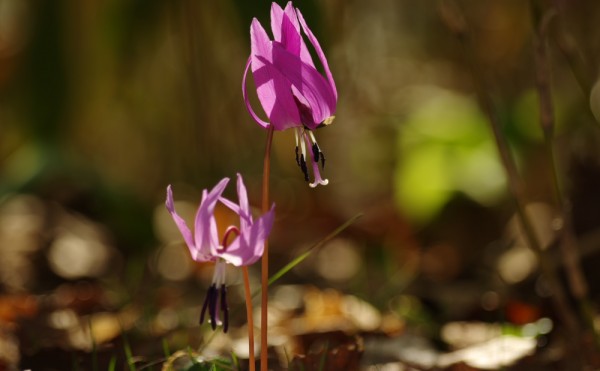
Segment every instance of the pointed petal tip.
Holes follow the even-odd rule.
[[[272,13],[275,10],[279,10],[283,11],[283,10],[280,5],[276,2],[272,2],[271,9]]]
[[[268,40],[268,36],[264,28],[259,20],[256,17],[252,19],[250,27],[251,37],[252,38],[257,36],[266,37]],[[260,34],[253,34],[257,32]]]
[[[174,211],[174,204],[172,188],[171,184],[169,184],[166,189],[167,195],[166,202],[165,200],[165,205],[167,209],[170,213],[173,213]]]
[[[321,47],[319,42],[316,37],[308,26],[300,10],[296,7],[296,12],[301,26],[305,34],[308,38],[310,42],[313,46],[316,53],[320,60],[326,75],[330,87],[333,93],[336,102],[338,97],[337,92],[337,88],[326,57]]]

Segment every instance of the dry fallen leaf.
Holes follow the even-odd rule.
[[[314,370],[331,371],[342,370],[351,371],[360,369],[360,360],[364,351],[363,342],[362,338],[358,337],[347,337],[346,341],[332,347],[330,341],[333,342],[339,341],[344,336],[339,333],[330,333],[326,334],[318,334],[309,345],[310,353],[295,356],[289,366],[288,370]]]

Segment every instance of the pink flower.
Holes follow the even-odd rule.
[[[208,309],[213,331],[220,322],[218,312],[223,311],[223,328],[226,333],[228,325],[228,309],[226,299],[225,272],[225,263],[229,263],[237,267],[250,265],[256,262],[262,256],[265,242],[271,230],[274,219],[274,204],[269,212],[254,220],[249,206],[246,189],[241,175],[237,174],[237,184],[238,204],[221,196],[230,179],[224,177],[210,192],[203,190],[201,203],[197,211],[194,226],[194,233],[189,229],[185,221],[175,212],[172,190],[170,184],[167,188],[166,206],[182,235],[189,249],[193,260],[200,262],[212,262],[216,263],[212,284],[207,294],[202,310],[200,321],[202,323],[207,309]],[[221,241],[218,236],[216,219],[214,214],[218,201],[239,215],[239,226],[229,226]],[[228,238],[235,234],[234,239],[228,243]]]
[[[242,85],[244,99],[248,110],[256,122],[264,128],[273,125],[275,130],[295,129],[296,139],[296,161],[303,171],[306,181],[309,181],[308,169],[306,161],[306,148],[309,147],[314,179],[310,186],[315,187],[319,184],[325,185],[329,182],[321,177],[318,164],[324,167],[325,158],[316,141],[312,131],[321,126],[330,124],[333,120],[337,102],[337,90],[326,58],[317,39],[307,25],[300,11],[289,2],[284,11],[276,2],[271,5],[271,28],[275,39],[271,40],[258,20],[253,18],[250,30],[251,38],[251,53],[245,69]],[[256,90],[260,103],[270,122],[262,120],[251,107],[246,91],[246,78],[250,68],[256,84]],[[306,36],[314,48],[325,72],[325,77],[317,70],[301,33]]]

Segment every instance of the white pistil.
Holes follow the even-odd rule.
[[[311,188],[315,188],[318,185],[328,185],[328,180],[322,178],[319,170],[319,166],[318,162],[315,157],[315,155],[311,150],[311,158],[313,170],[314,182],[308,184]],[[306,145],[310,145],[310,140],[312,140],[314,144],[318,146],[314,137],[314,134],[309,130],[307,136],[305,131],[303,143],[307,141]]]
[[[218,289],[221,285],[225,285],[226,277],[226,265],[225,261],[219,260],[215,263],[215,264],[212,283],[216,285]]]

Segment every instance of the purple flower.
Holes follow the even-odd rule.
[[[249,206],[246,189],[241,175],[237,174],[237,184],[238,204],[221,196],[230,179],[224,177],[210,192],[203,190],[201,202],[196,214],[193,234],[186,223],[175,211],[171,185],[167,187],[166,207],[180,231],[191,253],[192,259],[198,262],[215,262],[215,267],[212,284],[209,289],[201,311],[200,323],[203,322],[207,309],[209,313],[211,326],[214,330],[220,321],[223,325],[223,329],[226,333],[228,326],[228,308],[226,298],[225,273],[225,264],[229,263],[237,267],[250,265],[256,262],[262,256],[265,242],[272,228],[274,217],[274,204],[269,212],[254,220]],[[216,219],[214,214],[218,201],[239,215],[239,226],[229,226],[220,241],[218,236]],[[223,312],[223,321],[219,320],[219,312]],[[229,242],[230,236],[234,236],[233,240]]]
[[[321,126],[330,124],[333,120],[337,102],[337,90],[326,58],[317,39],[307,25],[300,11],[294,8],[289,1],[284,11],[278,4],[273,3],[271,9],[271,27],[274,39],[270,39],[265,30],[257,19],[253,19],[250,30],[251,38],[251,53],[245,69],[242,85],[243,95],[248,111],[257,123],[265,128],[272,124],[275,130],[295,129],[296,139],[296,161],[304,174],[305,180],[309,181],[307,161],[307,147],[310,154],[314,179],[310,186],[315,187],[319,184],[326,185],[328,181],[322,178],[319,171],[319,161],[324,169],[325,158],[317,143],[312,131]],[[262,120],[254,111],[250,104],[246,91],[246,81],[249,68],[255,80],[257,94],[263,109],[268,117],[269,122]],[[302,33],[308,38],[318,57],[325,72],[325,77],[317,70],[303,37]]]

